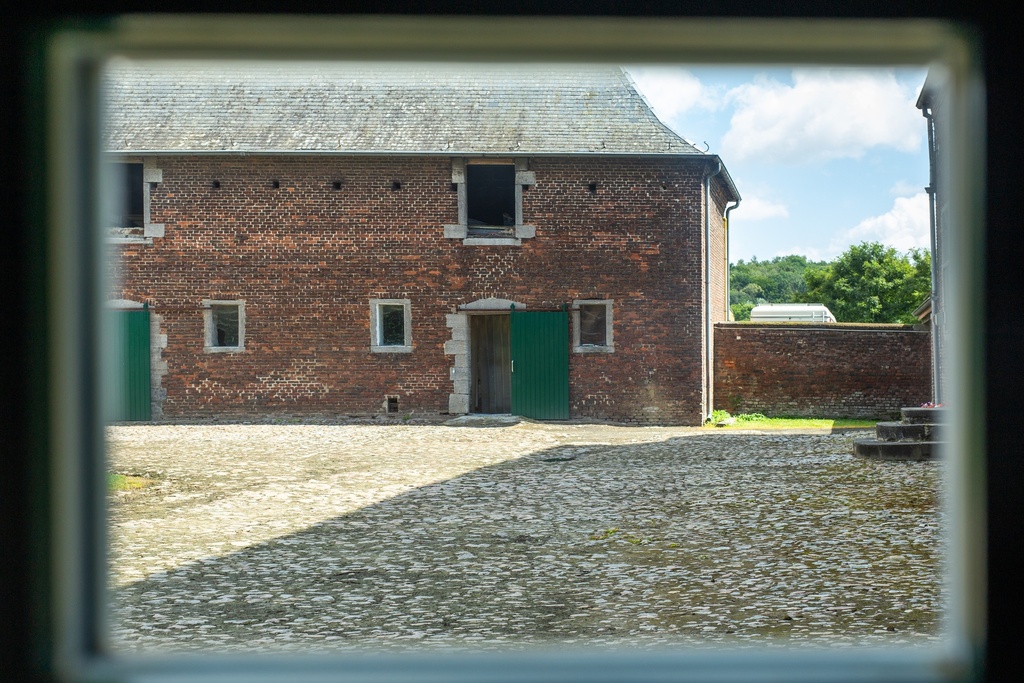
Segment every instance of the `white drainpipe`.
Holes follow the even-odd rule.
[[[724,220],[725,220],[726,256],[725,260],[726,274],[725,292],[726,294],[726,319],[728,320],[731,313],[731,267],[729,257],[730,234],[729,221],[729,213],[740,205],[741,200],[737,199],[734,203],[726,208]]]

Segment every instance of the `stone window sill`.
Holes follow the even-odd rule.
[[[392,346],[387,346],[371,345],[371,353],[411,353],[414,348],[411,346],[400,346],[396,345]]]

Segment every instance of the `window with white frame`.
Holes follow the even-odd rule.
[[[588,299],[573,301],[573,323],[574,352],[581,353],[607,353],[614,352],[613,331],[613,300],[607,299]]]
[[[245,332],[245,314],[244,301],[238,300],[204,300],[203,305],[205,337],[204,346],[204,351],[208,353],[229,352],[238,352],[244,350]]]
[[[412,351],[411,320],[411,305],[409,299],[371,299],[370,304],[371,351],[375,353],[407,353]]]

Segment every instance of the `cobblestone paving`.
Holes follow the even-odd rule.
[[[111,498],[112,642],[123,651],[312,651],[393,648],[500,649],[556,644],[641,648],[679,645],[836,646],[925,644],[938,640],[941,618],[941,514],[937,504],[941,465],[934,462],[875,462],[853,456],[852,435],[715,432],[711,430],[460,419],[445,424],[203,425],[112,426],[108,430],[112,471],[157,479],[155,486]]]

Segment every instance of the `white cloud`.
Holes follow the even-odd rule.
[[[736,215],[745,221],[753,221],[771,218],[785,218],[789,217],[788,207],[784,204],[763,199],[759,197],[744,197],[736,211]]]
[[[908,197],[913,196],[922,191],[923,183],[913,183],[903,180],[898,180],[890,190],[890,194],[895,197]]]
[[[775,251],[775,256],[783,256],[791,254],[801,254],[813,261],[832,261],[852,245],[864,242],[878,242],[904,252],[912,248],[930,249],[930,225],[927,193],[920,192],[911,197],[896,197],[892,208],[884,214],[864,219],[854,227],[842,232],[829,241],[828,246],[795,245]]]
[[[713,96],[712,90],[703,85],[700,80],[684,69],[669,67],[634,67],[627,69],[638,89],[650,105],[659,119],[667,124],[676,117],[695,107],[713,109],[720,105],[720,99]]]
[[[930,219],[927,193],[920,192],[911,197],[897,197],[891,210],[882,215],[865,219],[844,234],[845,243],[838,251],[845,250],[847,245],[868,241],[876,241],[904,252],[912,248],[919,247],[927,249],[930,247]]]
[[[726,97],[736,106],[729,130],[722,140],[723,155],[738,159],[760,158],[766,161],[793,163],[821,161],[836,158],[860,158],[869,148],[881,146],[908,152],[918,149],[923,137],[924,125],[920,112],[915,107],[916,93],[898,81],[892,71],[848,69],[794,70],[792,86],[762,77],[731,90]]]

